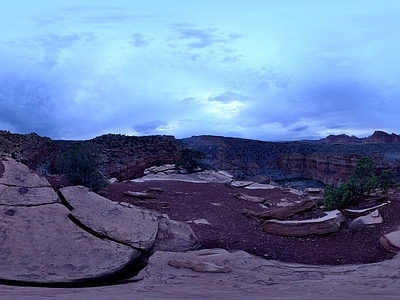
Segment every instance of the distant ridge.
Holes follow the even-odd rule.
[[[327,137],[320,140],[318,141],[321,143],[397,143],[395,144],[400,143],[400,135],[394,134],[396,133],[389,134],[383,131],[375,131],[371,136],[364,138],[359,138],[355,136],[349,136],[345,134],[335,135],[330,135]]]

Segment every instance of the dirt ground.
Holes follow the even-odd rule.
[[[109,185],[103,192],[104,196],[114,201],[131,203],[137,206],[167,214],[172,219],[180,221],[189,222],[199,240],[199,248],[222,248],[229,251],[240,250],[265,258],[287,262],[322,265],[335,265],[369,263],[382,261],[392,258],[394,254],[386,250],[379,242],[379,238],[385,233],[396,230],[400,222],[398,215],[400,210],[399,191],[392,191],[387,200],[391,203],[379,209],[384,221],[382,224],[369,225],[359,231],[349,230],[347,226],[349,219],[344,222],[339,232],[325,235],[314,235],[303,237],[285,237],[268,234],[262,231],[262,220],[248,217],[243,214],[244,209],[259,212],[265,211],[259,204],[237,199],[234,194],[241,193],[253,196],[265,197],[270,202],[283,200],[294,201],[303,198],[284,189],[264,190],[253,190],[242,188],[234,188],[224,184],[216,183],[193,183],[174,181],[153,181],[151,182],[126,182]],[[150,189],[161,190],[162,192],[155,191],[159,199],[138,199],[124,195],[124,191],[146,191]],[[205,219],[211,225],[197,224],[190,221]]]

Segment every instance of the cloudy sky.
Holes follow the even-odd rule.
[[[108,0],[12,0],[2,4],[0,12],[0,129],[21,133],[33,132],[56,139],[89,139],[105,133],[120,133],[130,135],[167,134],[179,138],[205,134],[229,136],[272,141],[283,140],[318,139],[329,134],[370,135],[376,130],[400,133],[400,33],[400,1],[386,0]]]

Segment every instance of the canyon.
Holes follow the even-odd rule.
[[[400,135],[376,131],[370,136],[366,138],[360,138],[344,135],[332,135],[320,140],[313,140],[282,142],[270,142],[237,138],[205,135],[179,139],[172,136],[129,136],[118,134],[106,134],[87,141],[64,141],[41,137],[35,133],[27,134],[18,134],[0,130],[0,152],[8,154],[42,174],[47,175],[54,172],[54,162],[57,156],[70,146],[76,143],[93,143],[99,150],[104,175],[115,178],[119,181],[133,179],[141,176],[146,168],[168,164],[174,164],[179,158],[181,149],[189,148],[203,152],[205,156],[204,162],[212,169],[229,171],[237,180],[250,180],[262,183],[300,179],[310,179],[326,184],[338,185],[349,177],[358,159],[365,156],[375,159],[377,172],[390,168],[395,179],[400,177]]]

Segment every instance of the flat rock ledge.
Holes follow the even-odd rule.
[[[315,219],[304,220],[298,221],[283,221],[274,219],[270,220],[266,220],[263,224],[262,230],[268,233],[277,235],[286,236],[305,236],[313,234],[324,234],[336,232],[340,229],[341,222],[344,220],[342,213],[337,210],[327,212],[325,216]]]
[[[165,215],[160,215],[131,206],[127,207],[100,196],[83,187],[62,188],[58,196],[46,179],[29,170],[26,166],[11,159],[0,161],[5,167],[5,171],[0,179],[0,284],[32,286],[73,287],[102,285],[134,277],[147,264],[148,258],[154,250],[185,251],[194,249],[197,245],[197,238],[188,224],[171,220]]]

